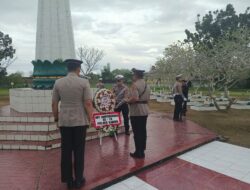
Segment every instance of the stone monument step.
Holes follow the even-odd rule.
[[[60,135],[59,130],[55,130],[57,131],[47,132],[33,132],[17,131],[19,132],[13,131],[1,131],[0,138],[0,150],[48,150],[61,147],[60,146]],[[86,137],[86,141],[93,140],[99,138],[99,132],[95,130],[96,131],[89,130],[89,128]],[[120,127],[118,131],[119,134],[124,133],[124,128]],[[101,136],[105,137],[109,135],[110,134],[106,133]]]
[[[35,123],[33,122],[39,123],[44,122],[42,123],[54,122],[54,118],[53,117],[45,116],[31,116],[25,115],[27,116],[0,116],[0,122],[20,122],[18,123],[23,122],[31,122]]]
[[[7,140],[24,141],[49,141],[57,139],[60,139],[60,134],[58,130],[54,131],[46,132],[34,131],[36,132],[23,131],[1,131],[0,138],[0,140]]]
[[[8,117],[53,117],[53,114],[51,112],[47,113],[43,112],[20,112],[16,111],[13,109],[8,105],[9,106],[4,106],[0,108],[0,117],[5,117],[3,116]]]
[[[60,139],[56,139],[58,140],[46,141],[27,141],[5,140],[0,140],[0,150],[49,150],[51,149],[60,147]]]
[[[45,132],[58,130],[57,129],[56,123],[44,122],[20,122],[4,121],[0,121],[0,131],[41,131]]]

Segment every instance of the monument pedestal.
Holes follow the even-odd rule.
[[[57,127],[51,110],[52,90],[35,90],[28,88],[22,88],[18,89],[10,89],[10,106],[7,106],[0,108],[0,150],[48,150],[60,147],[61,143],[60,138],[60,133]],[[98,131],[93,128],[88,128],[87,133],[86,140],[90,140],[98,138]],[[124,128],[120,126],[118,133],[124,133]],[[92,89],[93,93],[97,89]],[[107,136],[108,134],[103,135]]]
[[[11,89],[10,92],[10,107],[14,110],[18,112],[33,113],[51,113],[52,111],[51,105],[52,95],[52,90],[36,90],[29,88],[22,88],[18,89]]]

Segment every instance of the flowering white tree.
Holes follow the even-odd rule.
[[[163,53],[163,57],[159,58],[155,65],[154,69],[151,72],[151,76],[154,78],[160,78],[170,90],[171,90],[175,80],[176,75],[183,73],[182,74],[187,78],[191,78],[193,74],[195,64],[194,63],[195,59],[194,55],[194,51],[190,45],[185,44],[178,42],[180,43],[173,44],[166,48],[164,52]]]
[[[236,29],[235,31],[225,35],[215,42],[212,49],[202,45],[194,50],[190,44],[185,44],[179,43],[171,45],[165,49],[163,56],[156,62],[152,76],[166,82],[166,84],[171,90],[176,75],[182,73],[187,78],[202,81],[205,83],[208,89],[208,95],[213,101],[217,109],[221,111],[221,109],[216,100],[215,92],[219,90],[224,90],[225,97],[227,97],[229,101],[228,105],[226,105],[226,109],[230,109],[231,105],[237,100],[234,98],[229,96],[228,90],[237,84],[240,80],[249,78],[250,62],[250,28]]]
[[[217,109],[220,110],[220,106],[217,104],[216,99],[214,94],[215,90],[219,90],[224,89],[224,95],[229,99],[229,103],[226,107],[226,109],[230,109],[231,105],[236,101],[235,98],[229,97],[228,89],[229,89],[236,85],[240,80],[248,78],[248,74],[250,67],[250,45],[249,47],[250,39],[250,29],[239,29],[229,35],[225,35],[225,37],[219,39],[212,49],[202,49],[202,46],[198,53],[196,53],[196,60],[195,62],[199,72],[196,71],[196,74],[199,74],[206,82],[208,86],[208,91],[209,95],[214,102]]]

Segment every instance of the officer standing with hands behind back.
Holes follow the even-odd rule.
[[[182,78],[182,74],[176,76],[176,81],[173,88],[173,93],[175,105],[173,120],[176,121],[182,121],[182,111],[183,101],[187,101],[188,100],[184,97],[182,89],[182,84],[181,80]]]
[[[85,140],[87,127],[89,126],[90,121],[92,122],[93,107],[92,106],[92,94],[88,80],[80,78],[80,71],[82,62],[78,60],[73,59],[69,59],[65,61],[68,69],[68,75],[56,81],[54,86],[52,100],[52,107],[53,113],[55,120],[60,128],[61,138],[61,181],[67,184],[68,189],[76,188],[80,188],[85,184],[85,179],[83,175],[84,167],[84,160]],[[74,164],[75,181],[73,178],[73,171],[72,166]],[[60,101],[60,114],[58,107]],[[74,156],[74,162],[72,160],[72,153]]]
[[[135,151],[134,153],[130,153],[130,156],[134,158],[142,158],[146,157],[144,152],[146,148],[147,132],[146,128],[147,120],[149,112],[148,102],[150,98],[150,89],[146,82],[143,78],[144,74],[145,71],[136,69],[132,69],[133,75],[133,83],[131,89],[130,96],[127,101],[129,103],[130,113],[130,119],[134,136],[135,147]]]

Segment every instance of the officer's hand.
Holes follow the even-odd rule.
[[[90,119],[90,126],[93,127],[95,126],[95,123],[93,115]]]

